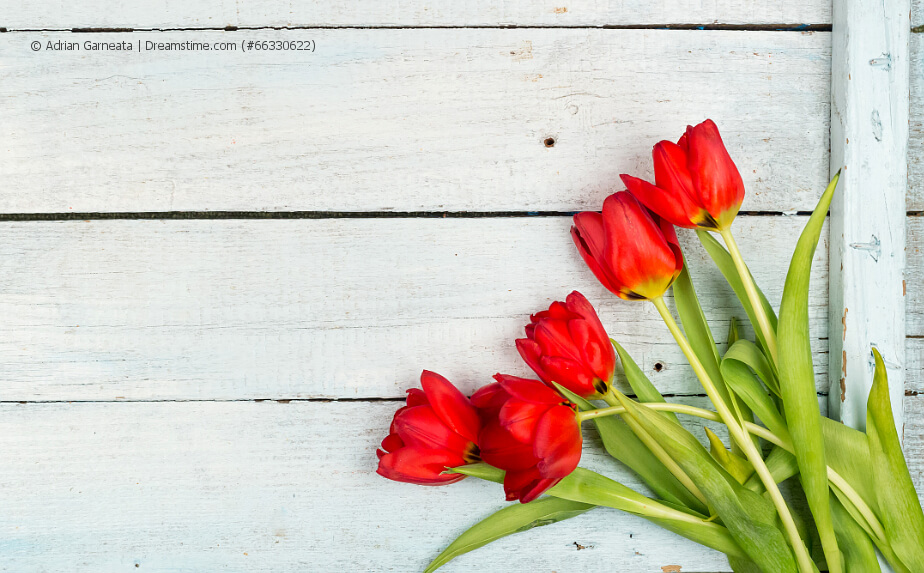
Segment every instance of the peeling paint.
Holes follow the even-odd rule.
[[[661,567],[663,573],[680,573],[681,571],[681,566],[679,565],[666,565]]]
[[[840,380],[841,392],[841,402],[844,402],[846,397],[846,386],[847,354],[846,350],[842,350],[842,376]]]

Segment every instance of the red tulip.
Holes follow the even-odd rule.
[[[409,389],[406,405],[397,411],[391,425],[390,433],[381,444],[382,449],[376,451],[379,458],[378,474],[392,480],[425,485],[441,485],[455,482],[466,477],[460,474],[443,474],[445,469],[479,461],[477,442],[481,424],[478,412],[467,398],[446,379],[438,374],[424,370],[421,376],[422,389]]]
[[[573,291],[564,302],[554,301],[549,309],[531,316],[531,323],[525,327],[527,338],[516,340],[516,346],[521,356],[542,380],[548,384],[555,381],[584,398],[607,393],[615,371],[615,351],[593,307],[581,293]]]
[[[726,230],[735,218],[744,197],[744,186],[737,168],[727,152],[715,123],[709,119],[695,126],[688,126],[685,133],[676,144],[669,141],[661,141],[654,146],[653,153],[656,185],[628,175],[621,175],[622,180],[630,192],[651,210],[674,225],[691,228],[696,227],[713,230]]]
[[[582,212],[574,216],[573,239],[582,257],[600,282],[613,293],[626,300],[654,299],[661,296],[678,276],[683,266],[683,259],[673,226],[653,215],[628,192],[623,191],[610,196],[605,200],[602,214],[594,212]]]
[[[541,382],[498,374],[495,378],[497,382],[481,388],[472,397],[472,402],[478,409],[485,423],[479,435],[482,460],[505,471],[504,484],[507,501],[519,500],[523,503],[528,503],[556,484],[576,468],[581,456],[582,438],[575,405]]]

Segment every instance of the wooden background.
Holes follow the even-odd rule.
[[[598,208],[623,172],[649,176],[651,144],[709,116],[717,121],[749,189],[736,232],[760,284],[776,304],[795,239],[828,178],[832,10],[829,2],[784,0],[773,6],[731,0],[644,2],[477,2],[440,6],[423,2],[339,4],[205,0],[134,2],[1,0],[0,10],[0,115],[0,570],[16,572],[417,571],[468,525],[504,505],[499,487],[468,480],[448,488],[427,488],[390,482],[375,475],[375,451],[406,388],[415,385],[421,368],[436,369],[470,392],[498,371],[526,375],[512,344],[530,314],[577,288],[598,305],[604,322],[670,399],[700,405],[707,400],[651,307],[617,300],[600,288],[578,258],[568,236],[571,211]],[[579,518],[504,540],[450,564],[448,571],[570,572],[587,571],[728,571],[724,558],[633,517],[600,508]],[[924,360],[924,218],[924,33],[912,34],[912,139],[909,158],[905,443],[913,476],[924,487]],[[44,45],[54,41],[235,41],[237,52],[48,52]],[[740,309],[689,234],[683,236],[717,339]],[[827,245],[816,255],[811,306],[820,402],[827,392]],[[241,52],[239,43],[248,40],[315,40],[316,52]],[[637,480],[590,448],[584,462],[636,487]],[[918,4],[911,25],[924,25],[924,5]]]

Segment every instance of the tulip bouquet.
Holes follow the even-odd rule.
[[[662,140],[653,147],[655,184],[623,174],[626,190],[607,197],[601,211],[575,214],[572,236],[579,253],[598,280],[620,299],[653,303],[711,400],[714,410],[667,402],[619,343],[610,339],[590,302],[577,291],[533,316],[516,348],[538,380],[500,374],[468,398],[442,376],[424,370],[420,389],[409,389],[406,406],[398,410],[379,452],[378,474],[394,480],[426,485],[447,485],[469,476],[502,483],[508,501],[519,500],[472,526],[442,552],[425,571],[433,571],[459,555],[512,533],[575,517],[601,505],[635,514],[675,533],[726,554],[734,572],[880,572],[877,550],[896,572],[924,572],[924,517],[894,428],[884,363],[874,348],[875,374],[868,402],[866,432],[854,430],[820,415],[808,330],[809,270],[838,177],[825,190],[798,241],[786,279],[778,316],[759,289],[741,255],[731,229],[744,195],[744,185],[714,123],[710,120],[689,128],[677,143]],[[692,228],[738,298],[754,332],[754,341],[743,337],[732,319],[727,350],[721,356],[697,298],[674,228]],[[636,474],[650,491],[638,492],[606,476],[581,467],[583,423],[593,424],[607,453]],[[731,448],[707,428],[705,445],[679,422],[681,416],[693,416],[725,425]],[[809,510],[804,516],[793,510],[778,486],[787,479],[804,494]],[[670,288],[679,323],[663,298]]]

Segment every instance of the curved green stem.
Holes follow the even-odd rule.
[[[734,262],[740,278],[744,287],[760,329],[766,342],[768,352],[775,366],[778,362],[778,346],[776,333],[772,327],[751,274],[747,267],[732,233],[730,228],[719,232],[726,244],[730,255]]]
[[[732,438],[739,446],[753,466],[765,487],[777,511],[794,551],[800,570],[805,573],[812,573],[816,568],[802,539],[788,506],[759,451],[741,424],[722,399],[713,381],[696,355],[687,339],[674,319],[662,298],[658,297],[652,301],[670,331],[686,356],[707,394],[715,406],[722,423],[726,425]]]
[[[698,500],[702,503],[704,507],[709,508],[708,502],[705,496],[688,475],[652,436],[637,422],[627,418],[625,421],[632,431],[652,453],[683,486]],[[612,407],[619,403],[611,388],[604,396],[604,400]]]
[[[848,481],[829,466],[826,470],[832,489],[837,489],[852,503],[867,522],[872,533],[881,543],[887,539],[883,527],[873,511],[858,492],[850,485]],[[722,423],[723,421],[717,413],[690,405],[653,402],[645,402],[643,406],[653,410],[664,411],[693,416],[710,421]],[[766,428],[751,422],[745,422],[744,427],[749,433],[776,445],[790,453],[794,453],[794,448],[790,438],[778,436]],[[626,413],[626,409],[620,405],[606,408],[581,412],[578,417],[580,421],[601,417]]]

